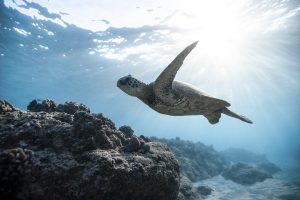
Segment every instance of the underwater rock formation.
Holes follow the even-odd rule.
[[[220,152],[220,153],[227,161],[235,163],[241,162],[244,163],[250,163],[254,164],[264,162],[268,162],[267,158],[265,155],[261,154],[256,154],[248,151],[244,149],[238,148],[229,148]]]
[[[198,193],[196,188],[192,185],[194,184],[187,178],[188,177],[182,176],[180,182],[180,186],[179,193],[177,199],[178,200],[200,200],[201,198],[201,197]]]
[[[249,185],[253,184],[257,182],[261,182],[268,178],[272,178],[272,175],[269,174],[263,171],[261,171],[247,164],[243,163],[238,163],[233,165],[222,173],[222,175],[225,179],[229,179],[237,183],[245,185]]]
[[[26,176],[29,176],[33,169],[33,164],[31,159],[33,152],[26,149],[16,148],[14,149],[8,149],[0,152],[0,199],[15,199],[15,194],[22,195],[26,195],[22,189],[26,184]]]
[[[0,114],[7,112],[10,112],[18,110],[12,106],[8,101],[4,100],[0,100]]]
[[[205,186],[198,186],[197,189],[198,193],[204,196],[207,196],[211,194],[213,190],[214,189],[209,188],[211,187]]]
[[[122,132],[124,132],[122,133],[126,136],[124,137],[132,137],[132,136],[134,132],[131,128],[130,126],[124,125],[125,126],[122,126],[118,129]]]
[[[150,200],[155,199],[160,200],[176,200],[179,189],[180,175],[178,162],[168,147],[161,143],[145,141],[140,137],[121,132],[125,129],[118,130],[112,121],[106,118],[101,114],[91,114],[86,106],[72,102],[58,105],[53,100],[45,100],[40,103],[36,101],[32,101],[27,108],[32,112],[19,111],[6,101],[0,101],[0,199],[43,199],[47,200],[74,199],[91,199],[112,200],[129,199]]]
[[[188,141],[181,140],[180,138],[172,139],[159,139],[152,136],[151,140],[156,141],[163,143],[170,147],[172,151],[175,155],[178,160],[181,170],[182,174],[187,177],[193,182],[206,179],[211,178],[222,173],[225,169],[229,167],[229,163],[225,161],[223,157],[211,146],[207,146],[199,142],[196,143]]]
[[[220,153],[224,158],[225,159],[232,164],[241,163],[245,163],[257,169],[258,170],[263,171],[271,175],[276,173],[280,171],[281,169],[276,165],[268,160],[266,156],[262,154],[258,154],[250,152],[246,150],[238,148],[229,148],[225,150],[220,152]]]
[[[47,99],[45,100],[35,100],[31,101],[27,107],[28,110],[32,112],[38,112],[42,111],[49,112],[61,112],[69,114],[73,114],[78,111],[84,111],[88,113],[90,113],[90,109],[85,106],[85,105],[78,103],[70,101],[71,102],[65,102],[65,104],[58,104],[58,105],[52,100]]]
[[[262,171],[264,171],[270,174],[274,174],[280,171],[281,171],[281,169],[273,163],[271,162],[263,162],[258,164],[257,163],[256,168]]]

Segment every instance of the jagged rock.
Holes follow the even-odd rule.
[[[140,139],[141,137],[147,144],[147,142],[151,142],[151,139],[147,137],[143,136],[145,135],[140,135]]]
[[[151,140],[161,142],[169,146],[175,155],[179,162],[181,169],[182,174],[187,177],[194,182],[212,177],[218,175],[224,171],[229,165],[218,152],[214,150],[212,146],[207,146],[199,142],[195,143],[188,141],[181,140],[178,136],[176,139],[159,139],[152,136]]]
[[[257,164],[256,168],[257,166],[257,170],[258,169],[262,171],[264,171],[270,174],[274,174],[280,171],[281,169],[273,163],[269,162],[265,162]]]
[[[198,193],[204,196],[207,196],[211,194],[213,190],[214,189],[209,188],[211,187],[205,186],[198,186],[197,189]]]
[[[33,152],[27,149],[16,148],[14,149],[8,149],[0,153],[0,195],[1,199],[14,199],[16,193],[17,194],[21,195],[22,191],[18,191],[19,188],[26,188],[26,176],[28,177],[33,170],[33,166],[31,158],[33,154]]]
[[[150,147],[149,144],[143,143],[142,144],[141,148],[143,152],[149,152],[150,151]]]
[[[272,175],[269,174],[263,171],[261,171],[247,164],[243,163],[238,163],[231,166],[231,167],[223,172],[222,175],[225,179],[229,179],[237,183],[245,185],[249,185],[253,184],[257,182],[261,182],[268,178],[272,178]]]
[[[0,100],[0,114],[2,113],[16,111],[17,109],[11,104],[7,101],[5,100]]]
[[[57,114],[53,116],[53,118],[58,120],[62,122],[65,122],[71,124],[73,123],[73,115],[68,114],[63,112],[59,113],[57,113]]]
[[[90,109],[83,104],[70,101],[71,102],[66,102],[63,104],[58,104],[56,103],[52,100],[47,99],[45,100],[35,100],[31,101],[27,107],[28,110],[32,112],[42,112],[40,111],[49,112],[61,112],[69,114],[73,114],[78,111],[83,111],[89,113],[90,113]]]
[[[41,106],[31,102],[30,110],[42,110],[44,112],[24,112],[19,110],[0,113],[0,173],[7,174],[0,177],[0,186],[6,185],[1,190],[0,199],[43,199],[47,200],[58,199],[95,199],[110,200],[131,199],[150,200],[154,199],[169,200],[176,199],[179,188],[179,166],[176,159],[168,147],[158,142],[151,142],[145,143],[143,139],[134,135],[127,137],[115,127],[114,123],[100,114],[91,114],[85,111],[78,110],[73,114],[52,111],[56,104],[50,100],[42,101]],[[20,155],[26,159],[20,161],[21,164],[14,165],[9,155],[14,152],[20,152],[13,155]],[[19,184],[8,184],[7,179]],[[131,151],[123,151],[131,145]],[[139,140],[139,145],[133,144],[135,140]],[[8,171],[2,166],[11,166]],[[26,175],[26,170],[31,173]]]
[[[178,200],[200,200],[201,198],[196,189],[193,185],[191,181],[186,177],[184,176],[182,176],[180,182],[180,186],[179,193],[177,199]]]
[[[134,152],[138,150],[139,148],[140,150],[141,143],[139,139],[136,137],[134,136],[128,140],[128,144],[125,146],[124,151],[129,152]]]
[[[49,112],[54,112],[57,106],[57,104],[52,100],[47,99],[45,100],[35,100],[31,101],[27,107],[28,110],[32,112],[42,112],[40,111]]]
[[[126,137],[131,137],[132,136],[134,132],[130,126],[123,125],[125,126],[121,126],[119,129],[120,131],[124,133]]]
[[[86,106],[83,104],[70,101],[71,102],[65,102],[65,104],[59,104],[55,110],[58,112],[62,112],[70,114],[73,114],[78,111],[84,111],[88,113],[90,113],[90,109]]]

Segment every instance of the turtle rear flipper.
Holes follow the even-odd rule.
[[[221,116],[221,112],[212,112],[214,113],[206,114],[203,116],[206,117],[210,124],[214,124],[218,123]]]

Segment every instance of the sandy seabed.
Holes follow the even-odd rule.
[[[287,179],[286,179],[282,173],[275,174],[273,179],[268,179],[262,182],[256,183],[252,185],[247,186],[238,184],[229,180],[226,180],[220,175],[213,178],[202,181],[195,183],[196,186],[201,185],[207,185],[213,189],[213,193],[205,198],[207,200],[300,200],[300,188],[299,181],[297,182]]]

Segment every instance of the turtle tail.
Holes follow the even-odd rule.
[[[222,113],[227,115],[241,120],[248,123],[252,124],[253,122],[249,119],[246,117],[242,115],[237,114],[231,111],[227,108],[223,108],[222,111]]]

